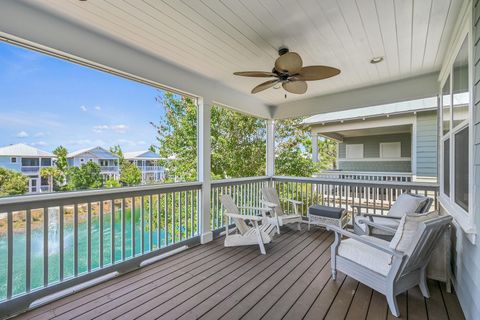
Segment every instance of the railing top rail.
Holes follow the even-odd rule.
[[[340,185],[357,186],[364,187],[384,187],[404,189],[414,189],[431,190],[436,191],[439,187],[438,183],[418,182],[409,182],[387,181],[377,181],[359,180],[335,179],[317,178],[297,177],[277,176],[272,177],[274,181],[297,182],[318,183],[323,184]]]
[[[336,170],[332,170],[330,171],[327,170],[316,173],[319,175],[326,174],[328,175],[333,174],[354,175],[361,175],[382,176],[402,176],[409,177],[413,175],[413,173],[409,172],[380,172],[360,171],[348,171]]]
[[[55,201],[66,200],[82,201],[90,198],[94,198],[100,200],[107,198],[118,198],[151,193],[165,193],[175,191],[195,190],[200,188],[202,184],[201,182],[190,182],[188,183],[175,183],[151,185],[146,185],[131,187],[114,188],[64,192],[31,194],[27,195],[0,198],[0,208],[10,205]]]
[[[271,178],[267,176],[258,176],[256,177],[248,177],[240,178],[230,179],[212,180],[211,185],[214,186],[220,186],[229,185],[242,184],[250,182],[261,181],[267,181]]]

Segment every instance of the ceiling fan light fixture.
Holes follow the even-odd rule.
[[[381,62],[385,59],[384,58],[383,56],[379,56],[377,57],[373,57],[370,61],[371,64],[376,64]]]

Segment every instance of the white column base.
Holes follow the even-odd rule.
[[[213,241],[213,232],[209,231],[209,232],[202,234],[201,233],[200,240],[201,244],[203,244]]]

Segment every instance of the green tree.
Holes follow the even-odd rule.
[[[140,184],[142,180],[141,176],[141,172],[139,168],[134,164],[124,158],[124,155],[120,145],[116,145],[110,148],[110,152],[117,155],[119,157],[120,169],[120,182],[125,185],[132,186]]]
[[[56,191],[62,190],[61,189],[64,184],[66,174],[56,167],[42,167],[39,174],[43,178],[48,179],[48,182],[50,186],[51,184],[53,190]]]
[[[68,184],[70,190],[75,190],[96,189],[102,187],[103,183],[103,179],[101,173],[101,169],[99,165],[92,162],[88,162],[83,164],[79,167],[71,167],[68,171]]]
[[[312,161],[311,154],[311,135],[309,129],[302,125],[303,118],[297,118],[295,119],[275,120],[275,172],[277,175],[310,177],[317,169],[317,165]]]
[[[140,169],[134,164],[128,161],[123,161],[121,164],[120,178],[120,182],[125,185],[130,186],[132,186],[140,184],[142,179]]]
[[[17,172],[4,168],[0,168],[0,196],[13,195],[20,195],[26,193],[28,190],[28,177],[21,173]]]
[[[104,186],[107,188],[116,188],[121,187],[121,183],[117,180],[112,177],[111,177],[105,181]]]
[[[319,139],[319,169],[323,170],[328,169],[336,169],[337,151],[337,144],[334,140],[328,139]]]
[[[163,108],[165,114],[158,123],[150,122],[157,132],[157,144],[156,148],[160,157],[168,160],[161,161],[161,165],[165,167],[169,173],[168,181],[195,181],[197,178],[197,108],[194,101],[188,97],[182,97],[166,92],[155,99]]]
[[[56,160],[56,165],[55,163],[56,168],[60,170],[62,172],[66,172],[67,168],[68,170],[67,156],[68,152],[66,148],[62,146],[58,146],[53,152],[55,155],[57,159]]]
[[[260,119],[224,108],[219,106],[213,106],[211,114],[211,146],[212,150],[211,155],[211,167],[213,179],[221,179],[265,175],[266,147],[266,124],[265,120]]]

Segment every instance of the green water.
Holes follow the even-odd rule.
[[[24,229],[19,231],[15,230],[13,240],[13,295],[23,294],[26,289],[25,281],[26,241]],[[43,227],[37,225],[31,229],[31,289],[43,287],[44,263],[43,247],[44,237]],[[59,226],[56,219],[59,215],[49,213],[48,242],[48,283],[51,284],[60,281],[60,267],[59,249],[60,241]],[[72,222],[65,222],[64,227],[64,278],[74,277],[74,230]],[[86,273],[88,269],[87,262],[87,237],[88,231],[86,217],[79,217],[78,232],[78,274]],[[164,229],[160,229],[160,239],[158,239],[158,230],[155,225],[152,235],[153,248],[150,248],[150,234],[148,217],[145,217],[144,252],[154,250],[167,244],[171,244],[173,240],[170,226],[166,233]],[[98,216],[93,216],[91,224],[91,270],[97,269],[100,265],[100,233]],[[7,240],[6,235],[0,235],[0,300],[6,299],[7,259]],[[111,214],[105,214],[103,232],[103,253],[104,265],[111,265]],[[130,212],[126,209],[125,220],[125,258],[127,259],[132,256],[132,218]],[[121,248],[122,242],[122,223],[120,214],[115,214],[115,261],[120,261],[122,252]],[[137,210],[135,217],[135,254],[141,254],[141,231],[140,214]],[[175,240],[179,240],[181,232],[183,240],[187,237],[185,229],[175,228]]]

